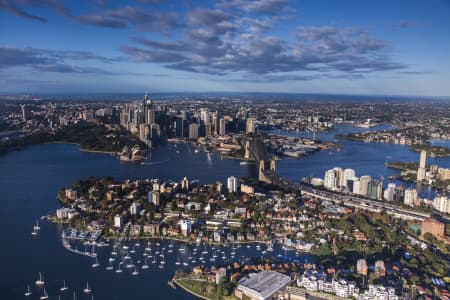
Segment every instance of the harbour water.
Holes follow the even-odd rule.
[[[140,270],[140,276],[132,276],[130,272],[119,274],[105,270],[111,249],[107,247],[98,249],[101,267],[92,269],[93,258],[74,254],[63,248],[60,235],[62,227],[44,221],[40,222],[40,235],[32,236],[31,231],[36,219],[56,209],[59,205],[55,197],[59,188],[71,185],[75,180],[89,176],[112,176],[119,180],[141,178],[156,178],[180,180],[184,176],[206,182],[225,181],[227,177],[233,175],[237,177],[256,175],[255,165],[240,165],[238,160],[222,159],[215,154],[197,153],[187,144],[162,146],[153,151],[146,164],[124,164],[111,155],[80,152],[77,145],[50,144],[27,147],[24,151],[13,152],[0,157],[0,219],[2,223],[0,230],[1,241],[0,256],[2,270],[0,277],[1,299],[23,299],[28,283],[33,293],[28,299],[39,299],[43,290],[36,289],[34,283],[38,278],[38,272],[42,272],[50,299],[55,299],[65,279],[70,288],[62,299],[73,299],[73,289],[77,290],[77,299],[91,299],[81,291],[88,281],[96,299],[195,299],[179,289],[175,290],[167,286],[167,281],[174,274],[176,255],[167,256],[167,265],[163,270],[152,266],[147,270]],[[282,159],[277,166],[277,172],[294,180],[307,176],[323,176],[325,170],[337,166],[356,169],[357,175],[371,174],[373,177],[386,176],[396,172],[383,167],[386,160],[417,161],[419,154],[409,150],[407,146],[339,140],[343,146],[342,150],[323,151],[297,159]],[[450,167],[450,158],[430,158],[428,163],[435,163],[444,167]],[[241,255],[248,257],[262,255],[253,247],[249,249],[243,247]],[[333,140],[334,134],[355,128],[340,128],[317,138]],[[274,256],[282,250],[276,249]],[[302,260],[308,256],[301,256]]]

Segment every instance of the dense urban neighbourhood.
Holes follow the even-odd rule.
[[[196,245],[243,247],[248,244],[265,245],[265,252],[280,244],[285,251],[310,254],[311,262],[289,261],[282,257],[253,257],[244,261],[230,261],[208,267],[203,262],[177,271],[171,283],[206,299],[230,299],[252,297],[301,297],[337,297],[365,299],[384,299],[446,297],[449,283],[449,222],[450,202],[447,196],[449,168],[425,163],[428,156],[444,156],[449,149],[429,143],[434,139],[448,139],[446,103],[438,102],[425,105],[414,102],[365,102],[293,101],[289,99],[254,99],[234,97],[186,97],[177,101],[166,99],[151,100],[147,95],[142,100],[125,102],[117,101],[93,101],[11,100],[0,102],[2,116],[0,149],[2,153],[35,144],[54,142],[79,144],[81,150],[111,153],[130,164],[145,161],[147,152],[165,144],[189,143],[195,151],[219,153],[220,157],[237,159],[258,169],[258,178],[229,176],[225,182],[201,182],[184,177],[181,181],[164,178],[144,178],[122,181],[109,177],[79,179],[70,186],[62,187],[57,195],[62,207],[48,218],[52,221],[65,224],[71,233],[80,232],[96,239],[113,241],[166,239]],[[318,151],[340,151],[339,137],[371,142],[386,142],[409,145],[416,151],[421,151],[419,162],[386,161],[386,166],[401,171],[395,178],[438,188],[441,194],[434,199],[421,198],[415,188],[392,183],[384,184],[382,179],[366,175],[356,176],[356,170],[338,167],[327,170],[323,178],[311,177],[294,182],[276,176],[276,160],[306,157]],[[332,131],[339,126],[351,126],[365,131],[339,136],[332,143],[315,138],[319,133]],[[306,137],[289,137],[279,132],[308,132]],[[381,125],[392,129],[377,131],[366,131]],[[67,237],[63,235],[63,245],[72,250]],[[259,281],[272,288],[266,290]]]

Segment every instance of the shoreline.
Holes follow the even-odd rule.
[[[175,285],[179,287],[188,293],[200,299],[208,300],[212,300],[212,299],[202,295],[198,294],[194,291],[191,290],[184,286],[180,283],[177,281],[180,279],[184,279],[182,278],[174,278],[176,279],[172,279],[172,281]]]
[[[79,143],[71,142],[57,141],[53,141],[55,142],[46,142],[42,144],[60,144],[75,145],[79,146],[79,150],[83,152],[92,153],[108,154],[112,154],[117,155],[118,152],[112,151],[107,151],[88,149],[82,148],[80,144]]]

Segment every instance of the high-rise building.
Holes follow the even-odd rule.
[[[230,194],[231,193],[236,193],[237,191],[237,178],[233,176],[229,176],[227,180],[227,188]]]
[[[426,158],[427,154],[425,150],[422,150],[420,154],[420,160],[419,167],[422,168],[426,168]]]
[[[367,175],[365,175],[360,177],[360,195],[367,196],[368,194],[368,187],[369,183],[372,179],[371,176]]]
[[[384,190],[383,197],[386,201],[392,201],[394,200],[394,196],[396,185],[395,183],[389,183],[386,189]]]
[[[149,203],[153,203],[155,206],[159,206],[160,204],[160,193],[157,191],[150,191],[148,194],[148,201]]]
[[[336,179],[336,183],[337,187],[343,187],[344,185],[344,171],[343,169],[339,167],[336,167],[332,169],[335,171]]]
[[[336,171],[332,169],[325,171],[324,182],[324,187],[328,189],[333,190],[337,188],[337,177],[335,172]]]
[[[256,119],[254,118],[248,118],[246,122],[246,132],[247,134],[251,134],[255,133],[256,129]]]
[[[446,197],[448,196],[436,196],[433,202],[433,207],[437,210],[444,213],[450,213],[450,200]]]
[[[226,125],[225,120],[224,118],[220,118],[219,123],[219,134],[220,136],[224,136],[226,133]]]
[[[357,194],[361,193],[360,192],[360,180],[353,180],[353,182],[352,193]]]
[[[417,193],[416,189],[410,188],[409,188],[404,191],[404,200],[403,202],[405,205],[414,206],[415,202],[415,201],[417,198]]]
[[[182,220],[180,224],[181,233],[186,237],[191,233],[192,227],[192,222],[189,220]]]
[[[189,139],[197,139],[199,135],[199,127],[197,123],[193,123],[189,125]]]
[[[137,202],[133,202],[130,206],[130,214],[133,215],[137,215],[139,211],[140,207],[140,204]]]
[[[394,197],[394,201],[397,202],[403,203],[404,202],[405,194],[405,189],[403,185],[402,185],[395,187]]]
[[[425,178],[426,159],[426,151],[422,150],[420,154],[419,169],[418,167],[417,174],[417,181],[423,181]]]
[[[185,177],[182,179],[181,186],[182,190],[187,190],[185,191],[189,190],[189,181],[187,177]]]
[[[114,218],[114,227],[119,228],[123,227],[122,226],[123,221],[122,216],[118,215],[115,215]]]
[[[382,182],[377,180],[371,180],[368,185],[368,191],[367,195],[368,197],[373,199],[382,200]]]
[[[220,119],[218,111],[217,110],[213,118],[214,133],[215,135],[219,135],[220,133]]]
[[[344,170],[343,183],[341,186],[346,187],[348,187],[348,185],[347,181],[350,179],[351,179],[355,178],[356,174],[355,170],[349,168]]]
[[[25,105],[21,105],[22,117],[23,122],[26,122],[30,114],[30,111],[27,105],[23,104]]]

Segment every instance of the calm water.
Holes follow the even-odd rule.
[[[57,292],[64,278],[70,286],[70,290],[64,299],[72,299],[73,288],[77,289],[77,299],[90,299],[81,292],[87,280],[92,287],[96,299],[159,299],[165,297],[169,299],[194,299],[180,290],[173,290],[167,286],[167,280],[173,275],[176,256],[166,255],[167,267],[163,270],[152,268],[135,277],[128,272],[119,275],[105,270],[105,260],[110,249],[100,249],[100,258],[102,266],[97,269],[91,269],[92,259],[70,253],[62,247],[59,236],[61,228],[52,224],[41,222],[41,234],[37,237],[32,237],[30,233],[34,222],[39,217],[59,207],[55,197],[59,188],[70,185],[77,179],[89,176],[112,176],[120,180],[128,178],[156,178],[180,180],[184,176],[204,182],[225,181],[227,177],[233,175],[238,177],[255,175],[255,165],[241,166],[238,161],[222,159],[215,155],[202,153],[194,154],[189,145],[166,146],[154,150],[146,165],[122,163],[110,155],[79,152],[77,145],[48,144],[29,147],[23,151],[10,153],[0,158],[0,218],[3,222],[0,231],[2,239],[0,254],[1,263],[0,288],[2,299],[24,299],[23,293],[29,283],[34,293],[28,299],[39,299],[41,293],[33,285],[39,271],[44,274],[48,293],[51,299],[57,299]],[[375,177],[381,175],[386,176],[395,172],[383,167],[388,155],[393,160],[409,161],[418,160],[418,154],[410,151],[407,147],[398,145],[365,143],[349,141],[338,141],[344,146],[341,151],[321,152],[299,159],[283,159],[277,166],[277,172],[294,180],[307,176],[323,176],[325,170],[337,166],[356,169],[357,175],[369,174]],[[450,159],[436,158],[428,161],[450,168]],[[242,249],[242,255],[249,256],[260,255],[253,249]],[[317,138],[332,139],[336,131]],[[338,132],[355,129],[339,128]]]

